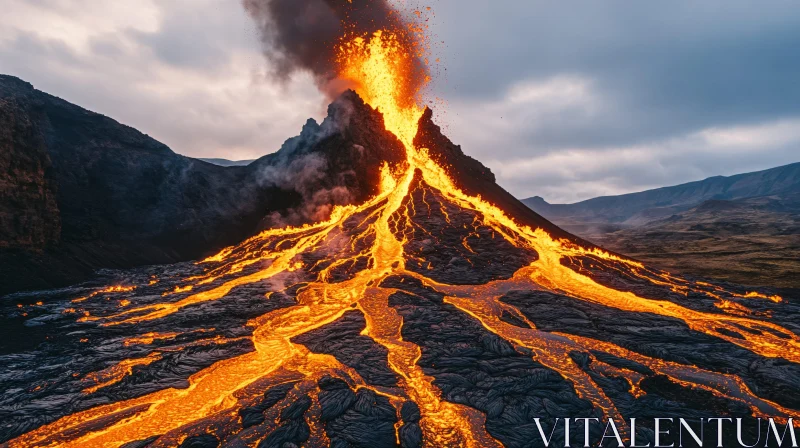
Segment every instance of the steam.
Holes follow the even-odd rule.
[[[261,172],[261,180],[264,184],[278,187],[284,190],[294,191],[303,198],[299,206],[283,211],[283,213],[275,212],[267,217],[271,227],[277,226],[294,225],[310,222],[318,222],[328,218],[334,206],[352,202],[352,195],[348,188],[341,184],[328,187],[322,186],[327,183],[329,174],[327,158],[319,154],[311,153],[300,157],[286,164],[282,163],[266,167]],[[343,177],[343,172],[336,176]]]
[[[310,72],[314,77],[320,90],[332,99],[349,86],[344,81],[337,79],[334,61],[335,48],[340,38],[349,31],[361,35],[385,29],[404,30],[403,21],[398,12],[391,7],[387,0],[243,0],[244,7],[257,25],[262,43],[264,54],[271,63],[274,77],[285,81],[295,72]]]
[[[331,169],[329,160],[326,155],[316,151],[318,143],[335,134],[343,134],[350,123],[354,107],[348,98],[340,97],[329,106],[329,115],[320,126],[314,119],[309,119],[303,127],[300,135],[287,140],[269,163],[261,167],[257,174],[257,180],[260,185],[294,192],[301,197],[300,205],[282,212],[274,212],[266,217],[268,227],[298,225],[309,222],[316,222],[327,219],[335,206],[353,203],[354,195],[348,188],[348,179],[357,176],[353,170],[338,171]],[[363,152],[363,148],[354,145],[354,149]]]

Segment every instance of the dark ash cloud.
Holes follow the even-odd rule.
[[[297,71],[307,71],[313,74],[321,88],[326,89],[336,75],[334,66],[335,46],[346,32],[365,34],[388,28],[401,30],[401,18],[385,0],[243,0],[243,5],[258,27],[265,55],[272,64],[273,74],[279,79],[286,79]]]
[[[521,80],[543,82],[556,76],[571,75],[589,79],[604,102],[602,112],[588,117],[554,115],[534,133],[528,133],[527,140],[550,148],[615,146],[662,139],[708,127],[755,123],[800,114],[800,58],[796,57],[800,41],[800,15],[795,1],[779,0],[758,5],[744,0],[645,2],[610,1],[593,3],[571,1],[557,2],[542,1],[514,2],[507,0],[464,7],[456,0],[442,0],[437,16],[443,21],[439,33],[446,36],[448,80],[439,86],[452,99],[495,99]]]

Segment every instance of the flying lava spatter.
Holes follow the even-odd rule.
[[[719,338],[765,357],[800,362],[800,337],[779,325],[751,316],[743,305],[733,306],[722,297],[734,295],[709,283],[691,282],[595,248],[587,248],[568,240],[554,238],[544,230],[521,225],[499,207],[461,190],[448,172],[431,157],[428,149],[413,145],[424,110],[417,98],[427,79],[420,79],[413,67],[422,58],[425,45],[417,28],[405,30],[385,30],[369,35],[349,35],[341,40],[336,58],[340,78],[350,81],[365,102],[382,113],[386,127],[405,146],[406,161],[398,167],[383,166],[379,193],[364,204],[337,207],[326,221],[298,227],[271,229],[205,260],[206,274],[188,279],[182,288],[169,293],[184,295],[180,299],[142,307],[128,307],[116,314],[81,317],[105,326],[131,325],[164,318],[184,308],[223,299],[233,288],[267,280],[293,271],[316,271],[316,279],[299,290],[296,306],[275,310],[251,321],[254,352],[218,362],[190,377],[187,389],[171,388],[69,415],[9,442],[9,446],[113,447],[159,435],[177,443],[185,437],[180,428],[233,417],[247,403],[248,389],[257,384],[279,384],[288,370],[305,378],[294,389],[317,399],[316,381],[326,374],[344,378],[353,388],[369,388],[389,399],[399,412],[403,401],[413,401],[420,407],[424,445],[431,446],[489,447],[502,445],[486,431],[484,414],[468,406],[448,402],[418,364],[422,348],[402,338],[403,318],[387,303],[396,290],[382,285],[391,276],[408,276],[445,295],[445,301],[481,323],[484,328],[517,346],[529,349],[537,361],[571,381],[576,393],[619,422],[623,420],[611,399],[568,355],[574,351],[599,351],[634,361],[681,384],[746,404],[755,415],[788,418],[792,411],[757,396],[737,377],[643,355],[604,341],[541,331],[518,310],[498,299],[513,289],[549,291],[619,310],[679,318],[692,330]],[[408,197],[421,187],[435,193],[445,203],[480,216],[476,226],[488,227],[511,245],[536,254],[536,259],[509,278],[478,285],[450,285],[406,268],[410,258],[405,249],[415,212],[408,204]],[[369,386],[353,369],[330,356],[313,353],[291,339],[336,321],[355,307],[366,317],[364,334],[388,350],[388,364],[400,379],[399,388]],[[593,269],[614,270],[682,293],[697,292],[719,301],[720,314],[696,311],[670,301],[650,299],[602,285],[584,272]],[[155,362],[162,355],[155,351],[149,357],[124,362],[95,376],[95,384],[85,391],[91,393],[129,374],[133,366]],[[609,370],[629,381],[634,394],[644,394],[638,387],[642,374],[596,361],[593,368]],[[312,406],[307,418],[312,431],[308,446],[325,445],[326,436]],[[299,256],[309,253],[328,253],[339,250],[326,264],[306,265]],[[361,267],[344,281],[333,281],[333,271],[345,265]],[[147,344],[158,338],[175,338],[175,334],[160,335],[151,333],[129,343]],[[529,328],[512,325],[501,319],[506,312],[527,323]],[[780,301],[778,297],[752,293],[747,298]],[[344,249],[331,249],[344,234],[349,239]],[[192,294],[192,288],[214,283],[218,286]],[[354,221],[356,225],[345,234],[343,226]],[[583,266],[574,269],[567,261]]]

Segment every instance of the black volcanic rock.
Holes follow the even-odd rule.
[[[397,385],[397,377],[388,365],[386,348],[377,344],[370,338],[359,334],[366,328],[366,322],[363,314],[357,311],[350,311],[334,323],[316,330],[294,338],[292,342],[306,345],[312,352],[330,354],[354,368],[363,378],[371,384],[390,387]],[[323,415],[325,415],[325,409],[323,405]]]
[[[42,249],[57,242],[61,233],[60,213],[56,200],[56,184],[50,158],[47,152],[44,137],[29,116],[23,103],[13,98],[0,98],[0,171],[2,178],[0,182],[0,249],[27,248]]]
[[[217,448],[221,442],[214,435],[208,434],[202,434],[204,435],[195,436],[187,438],[178,448]]]
[[[486,429],[506,447],[525,447],[539,436],[531,417],[594,417],[591,405],[574,395],[569,384],[555,372],[544,367],[506,341],[487,331],[478,322],[459,312],[453,307],[440,303],[441,298],[431,291],[415,290],[413,296],[402,292],[392,296],[390,303],[404,318],[405,323],[402,330],[404,339],[419,345],[422,349],[422,357],[417,361],[427,374],[436,378],[434,383],[448,401],[473,407],[486,414]],[[576,437],[583,428],[575,428]],[[593,426],[593,433],[599,429]]]
[[[394,425],[397,421],[396,412],[387,398],[367,389],[361,389],[354,393],[350,388],[322,392],[319,399],[323,409],[323,417],[326,433],[330,440],[332,447],[397,447]]]
[[[301,134],[286,141],[280,149],[251,163],[247,168],[251,174],[252,182],[264,186],[276,186],[290,190],[297,196],[297,204],[272,216],[264,222],[262,226],[269,226],[290,224],[296,225],[325,218],[333,205],[341,205],[362,202],[378,193],[380,177],[380,167],[385,163],[394,166],[405,161],[405,151],[399,140],[385,129],[383,116],[368,105],[353,91],[347,90],[329,106],[327,118],[320,124],[310,118],[304,126]]]
[[[330,107],[328,118],[319,126],[311,119],[300,136],[290,139],[278,152],[262,158],[245,167],[222,167],[179,155],[152,138],[115,121],[34,89],[31,85],[13,77],[0,75],[0,171],[3,177],[0,186],[0,294],[21,290],[61,286],[84,280],[99,268],[123,268],[196,259],[246,238],[259,229],[277,223],[299,224],[325,216],[333,205],[359,202],[376,193],[381,164],[401,162],[404,153],[398,139],[384,130],[383,118],[352,92],[346,93]]]
[[[426,185],[419,177],[412,184],[410,193],[406,199],[405,206],[420,212],[415,216],[413,230],[407,234],[408,241],[403,249],[412,257],[408,264],[408,269],[439,281],[451,284],[480,284],[488,281],[509,278],[519,269],[537,259],[535,255],[512,245],[490,227],[474,225],[479,219],[478,213],[462,209],[448,202],[435,190]]]

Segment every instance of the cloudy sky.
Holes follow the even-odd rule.
[[[800,4],[795,0],[721,0],[653,2],[614,1],[429,0],[437,16],[432,24],[444,70],[431,91],[446,100],[446,109],[437,114],[452,139],[495,171],[501,184],[519,197],[539,195],[551,202],[572,202],[600,195],[624,193],[722,175],[751,171],[800,161]],[[261,55],[257,32],[237,0],[5,0],[0,18],[0,73],[18,75],[38,88],[135,127],[169,145],[176,152],[194,157],[253,158],[275,151],[285,139],[297,133],[308,117],[322,118],[325,103],[308,76],[299,75],[282,85],[267,79],[268,63]]]

